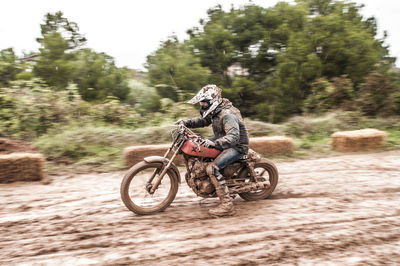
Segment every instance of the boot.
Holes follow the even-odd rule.
[[[233,204],[229,194],[229,190],[226,184],[220,184],[217,182],[211,182],[217,184],[214,184],[216,188],[216,192],[220,200],[220,204],[216,207],[209,210],[209,214],[213,216],[227,216],[234,215],[235,213],[234,205]]]

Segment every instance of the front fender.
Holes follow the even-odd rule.
[[[170,160],[164,157],[160,156],[151,156],[143,158],[145,159],[143,160],[148,163],[159,163],[168,164]],[[179,171],[176,165],[172,162],[171,164],[171,168],[174,173],[177,177],[179,183],[181,183],[181,176]]]

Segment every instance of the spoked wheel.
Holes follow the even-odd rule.
[[[254,169],[256,174],[256,178],[257,182],[262,182],[269,181],[269,184],[264,188],[260,190],[251,192],[239,193],[239,196],[245,200],[250,201],[265,199],[269,197],[272,193],[277,185],[278,181],[278,171],[274,163],[264,158],[255,164]]]
[[[152,184],[148,185],[148,181],[156,170],[156,175],[158,175],[162,172],[163,163],[154,163],[140,162],[132,167],[125,176],[122,182],[120,191],[122,200],[128,209],[135,213],[140,215],[151,214],[162,211],[169,206],[176,196],[178,188],[178,179],[172,170],[167,171],[156,191],[152,194],[149,193]],[[153,179],[153,184],[156,178]]]

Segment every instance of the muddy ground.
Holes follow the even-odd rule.
[[[309,160],[279,163],[280,181],[272,199],[255,202],[246,202],[239,198],[234,200],[237,211],[237,216],[217,219],[209,217],[206,210],[219,202],[215,199],[200,200],[182,183],[175,201],[165,212],[149,216],[138,216],[128,211],[120,200],[119,187],[124,172],[53,177],[51,184],[28,183],[0,184],[0,264],[8,265],[13,264],[25,265],[38,264],[64,265],[101,264],[113,265],[117,264],[158,265],[205,264],[221,265],[290,264],[367,265],[400,264],[400,150],[380,153],[356,154]]]

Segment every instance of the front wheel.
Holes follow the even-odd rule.
[[[176,196],[178,188],[178,178],[172,170],[167,171],[156,191],[152,194],[149,193],[148,181],[155,171],[157,176],[161,173],[164,165],[161,163],[149,163],[143,161],[133,166],[124,177],[122,181],[120,191],[122,200],[128,209],[133,212],[140,215],[151,214],[162,211],[170,205]]]
[[[247,201],[251,201],[269,198],[276,187],[278,182],[278,171],[274,163],[264,158],[263,157],[260,161],[255,164],[254,169],[256,174],[256,178],[257,182],[262,182],[269,181],[269,184],[264,188],[260,190],[251,192],[239,193],[240,197]]]

